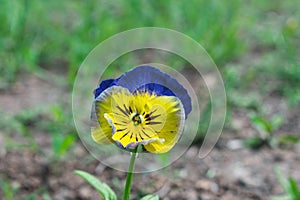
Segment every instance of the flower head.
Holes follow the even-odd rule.
[[[187,92],[175,79],[153,67],[147,66],[140,66],[115,79],[110,79],[102,81],[94,92],[95,96],[94,104],[92,114],[92,118],[96,125],[92,126],[92,138],[98,143],[103,144],[115,142],[124,149],[134,149],[137,145],[142,144],[146,151],[153,153],[163,153],[168,151],[176,144],[180,137],[183,130],[185,120],[191,109],[191,100]]]

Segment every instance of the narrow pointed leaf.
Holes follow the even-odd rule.
[[[97,190],[103,198],[105,200],[117,200],[116,194],[114,192],[108,185],[100,181],[94,176],[86,172],[78,170],[76,170],[73,172],[82,178]]]

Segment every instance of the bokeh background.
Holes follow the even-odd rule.
[[[137,199],[149,192],[157,192],[162,199],[267,199],[276,196],[285,195],[294,200],[300,199],[300,193],[296,183],[300,181],[300,174],[296,167],[300,164],[300,31],[300,3],[293,0],[282,1],[278,0],[246,1],[237,0],[219,1],[192,0],[188,1],[143,1],[132,0],[98,1],[94,0],[78,1],[0,0],[0,174],[0,195],[2,199],[94,199],[99,197],[87,184],[73,174],[74,169],[86,170],[96,175],[121,193],[125,174],[105,167],[88,154],[81,144],[74,126],[71,108],[71,98],[72,86],[79,66],[91,50],[102,41],[119,32],[138,27],[151,26],[170,28],[186,34],[201,44],[213,58],[224,80],[228,100],[226,122],[222,137],[213,152],[204,160],[197,159],[197,150],[201,143],[210,119],[210,108],[209,103],[202,109],[199,133],[187,155],[170,167],[169,174],[162,171],[150,174],[138,175],[132,196]],[[128,59],[137,59],[150,62],[154,52],[149,51],[141,54],[129,54],[115,61],[105,74],[110,77],[115,77],[122,73]],[[193,73],[189,73],[190,67],[184,60],[175,56],[168,56],[167,63],[193,80]],[[162,162],[168,157],[161,157]]]

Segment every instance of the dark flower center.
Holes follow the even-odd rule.
[[[137,114],[133,116],[132,120],[134,124],[134,125],[138,125],[141,124],[142,121],[140,116],[141,115]]]

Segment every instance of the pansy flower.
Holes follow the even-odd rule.
[[[134,149],[138,145],[142,145],[146,151],[153,153],[163,153],[167,152],[177,143],[181,136],[186,118],[191,111],[191,99],[184,87],[175,79],[155,68],[150,66],[139,66],[115,79],[109,79],[101,82],[94,92],[95,97],[92,112],[92,119],[93,123],[91,131],[93,140],[101,144],[115,143],[125,149]]]

